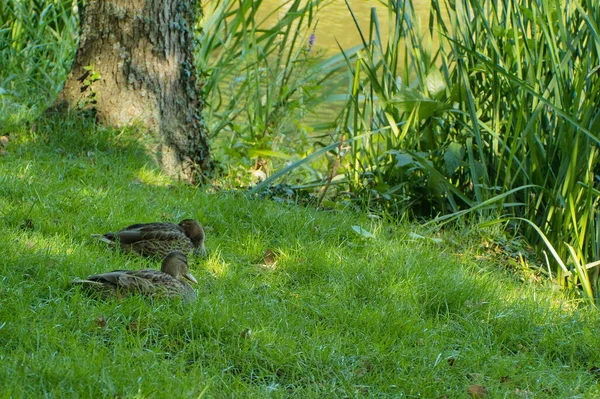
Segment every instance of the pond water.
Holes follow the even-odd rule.
[[[337,41],[345,49],[358,45],[361,41],[350,12],[344,0],[334,0],[318,9],[318,21],[316,31],[316,38],[315,49],[338,51]],[[350,0],[349,3],[363,31],[367,35],[372,9],[376,10],[382,32],[388,32],[388,11],[386,6],[382,4],[380,0]],[[421,16],[423,22],[427,22],[431,5],[431,0],[413,0],[413,4],[416,14]],[[280,7],[282,4],[289,3],[289,0],[264,0],[263,5],[265,9]],[[285,5],[280,13],[284,13]]]

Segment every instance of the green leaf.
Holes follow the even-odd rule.
[[[374,239],[375,237],[372,233],[368,231],[357,225],[350,226],[354,232],[363,237],[369,239]]]
[[[440,71],[436,68],[431,68],[428,73],[425,80],[426,86],[430,96],[433,98],[439,99],[444,93],[447,87],[446,83],[443,76]]]
[[[387,152],[392,155],[394,158],[396,162],[396,167],[403,167],[411,165],[414,165],[414,160],[411,155],[408,154],[397,150],[391,150]]]
[[[462,165],[464,156],[464,150],[463,146],[456,142],[452,142],[448,147],[444,153],[444,161],[446,169],[447,175],[450,176]]]
[[[447,105],[429,97],[418,91],[409,87],[404,86],[400,88],[399,92],[387,101],[387,105],[395,106],[399,110],[405,112],[411,112],[418,107],[419,120],[428,118],[442,111],[449,109]]]

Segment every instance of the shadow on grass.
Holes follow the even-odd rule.
[[[136,127],[130,127],[119,129],[102,127],[96,124],[95,118],[77,113],[48,113],[41,116],[35,121],[30,123],[31,140],[25,148],[33,153],[47,151],[69,158],[91,156],[90,151],[96,151],[129,159],[135,159],[142,164],[150,164],[156,166],[153,162],[153,157],[149,152],[152,138],[141,129]]]

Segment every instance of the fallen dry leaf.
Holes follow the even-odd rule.
[[[467,393],[471,398],[476,399],[480,399],[484,398],[488,396],[488,392],[486,388],[480,385],[472,385],[468,387],[467,392]]]
[[[97,327],[102,328],[106,327],[106,321],[104,316],[100,316],[94,320],[94,323]]]
[[[252,330],[250,328],[246,328],[240,333],[240,337],[244,339],[250,339],[252,334]]]
[[[7,147],[8,144],[10,140],[8,135],[2,135],[4,136],[0,136],[0,145],[3,147]]]
[[[264,257],[264,261],[265,265],[273,265],[276,261],[276,256],[275,252],[270,249],[267,249],[265,252]]]
[[[264,257],[264,263],[258,266],[264,269],[274,270],[276,267],[277,259],[279,255],[271,249],[267,249],[265,252]]]

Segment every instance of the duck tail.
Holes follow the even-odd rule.
[[[101,286],[102,284],[96,281],[94,281],[86,279],[75,278],[75,279],[71,281],[72,286],[73,285],[90,286]]]
[[[106,243],[110,245],[115,245],[115,242],[104,235],[100,234],[92,234],[91,237],[98,240]]]

